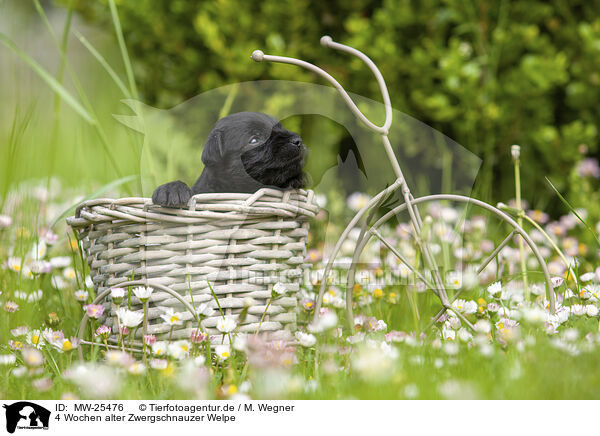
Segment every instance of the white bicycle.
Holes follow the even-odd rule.
[[[428,325],[434,324],[447,310],[453,311],[468,327],[474,327],[453,304],[464,289],[461,288],[449,298],[449,288],[443,278],[441,269],[428,237],[423,237],[424,222],[419,208],[437,202],[456,203],[487,213],[508,227],[508,234],[493,250],[487,257],[479,262],[476,273],[481,274],[485,269],[511,241],[516,236],[520,236],[527,245],[536,259],[544,279],[550,312],[555,313],[556,299],[548,269],[539,249],[528,233],[511,217],[501,210],[485,202],[462,195],[448,194],[429,195],[415,198],[412,194],[388,137],[389,131],[392,124],[392,107],[388,91],[383,76],[372,60],[359,50],[333,41],[330,36],[323,36],[320,41],[323,46],[342,51],[358,57],[370,68],[376,79],[383,98],[385,110],[385,122],[379,126],[370,121],[358,108],[352,99],[336,79],[322,69],[308,62],[294,58],[268,55],[259,50],[254,51],[251,56],[255,62],[275,62],[295,65],[311,71],[324,78],[335,87],[353,114],[370,130],[380,135],[385,152],[397,179],[386,188],[373,197],[350,221],[335,245],[324,270],[315,306],[315,316],[318,316],[328,284],[328,280],[341,249],[353,229],[359,226],[360,232],[347,274],[346,297],[347,320],[351,325],[354,319],[353,312],[353,293],[356,269],[361,255],[371,240],[379,241],[427,287],[439,297],[442,307]],[[412,264],[392,242],[381,233],[382,227],[403,212],[408,213],[415,245],[423,262],[421,266]],[[381,216],[376,215],[380,206],[398,190],[403,202]]]

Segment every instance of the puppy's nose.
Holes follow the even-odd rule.
[[[301,147],[303,143],[301,137],[297,135],[292,137],[291,136],[290,143],[296,146],[297,147]]]

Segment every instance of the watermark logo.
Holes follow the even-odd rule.
[[[14,433],[16,429],[41,429],[48,430],[50,417],[51,412],[45,408],[34,403],[25,401],[21,401],[8,405],[4,404],[3,406],[6,410],[6,428],[8,433]]]

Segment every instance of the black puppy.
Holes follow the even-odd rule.
[[[209,135],[202,154],[202,162],[206,166],[191,190],[183,181],[175,181],[160,186],[154,191],[152,199],[155,204],[172,207],[185,206],[192,195],[203,193],[237,192],[244,193],[252,193],[263,187],[269,187],[283,189],[301,189],[305,183],[305,175],[302,169],[305,161],[306,148],[299,135],[282,127],[278,120],[263,113],[251,112],[240,112],[220,119]]]

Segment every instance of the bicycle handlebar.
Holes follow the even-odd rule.
[[[383,135],[387,135],[392,121],[392,109],[388,91],[385,82],[381,73],[373,61],[360,51],[348,46],[333,41],[331,37],[326,35],[321,38],[321,45],[352,54],[362,60],[370,69],[374,74],[380,88],[384,104],[386,117],[383,126],[378,126],[372,123],[358,108],[352,99],[338,81],[328,73],[322,69],[310,63],[294,58],[269,55],[264,54],[261,50],[256,50],[252,53],[251,57],[254,61],[259,62],[266,61],[284,63],[295,65],[314,72],[324,78],[334,86],[342,96],[344,100],[356,117],[372,130]]]

